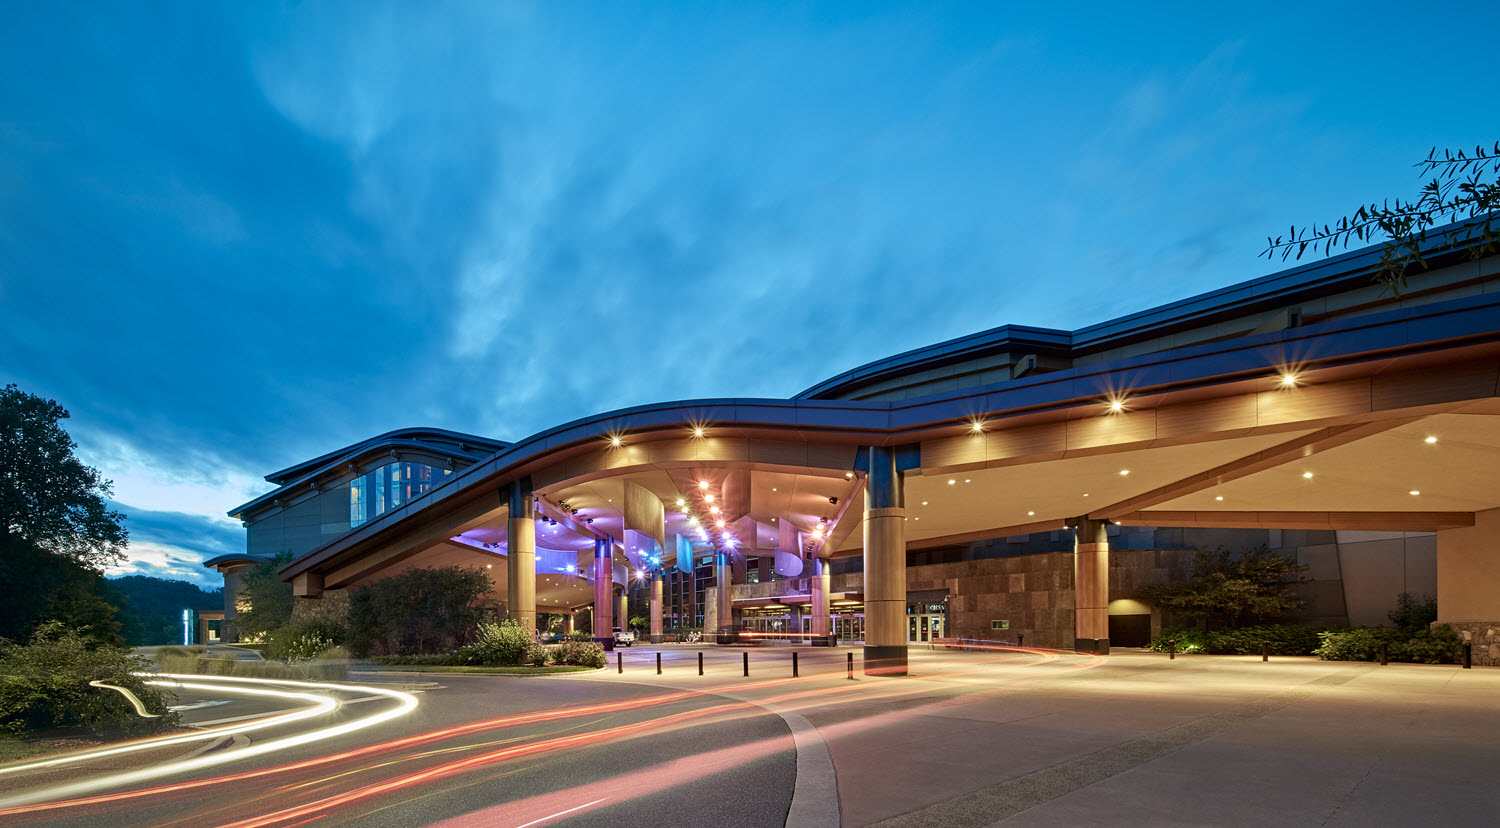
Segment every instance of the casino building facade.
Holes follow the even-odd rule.
[[[247,525],[247,553],[207,561],[226,576],[226,637],[232,634],[236,581],[254,562],[286,550],[297,557],[280,570],[304,609],[347,599],[348,591],[406,568],[455,565],[489,569],[507,614],[529,626],[543,613],[570,619],[587,608],[594,637],[604,640],[629,617],[643,616],[657,642],[681,629],[742,627],[810,644],[859,643],[868,672],[904,672],[907,647],[947,638],[1002,640],[1098,653],[1143,642],[1163,620],[1131,597],[1140,586],[1186,576],[1193,548],[1269,546],[1308,565],[1303,617],[1328,623],[1380,623],[1401,592],[1436,594],[1440,619],[1473,641],[1476,663],[1500,663],[1500,498],[1500,256],[1475,257],[1434,242],[1398,297],[1372,282],[1379,250],[1359,250],[1074,331],[1005,326],[903,353],[843,372],[789,399],[715,399],[668,402],[600,413],[510,443],[435,429],[405,429],[365,440],[267,476],[274,490],[232,511]]]

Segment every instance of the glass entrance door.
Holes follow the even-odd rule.
[[[908,643],[913,644],[925,644],[943,636],[943,623],[944,619],[942,615],[908,615]]]

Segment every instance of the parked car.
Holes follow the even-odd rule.
[[[633,645],[636,640],[636,633],[632,630],[623,630],[616,626],[613,630],[613,634],[615,645],[628,647]]]

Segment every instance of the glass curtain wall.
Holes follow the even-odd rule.
[[[398,508],[428,492],[453,473],[451,469],[436,468],[422,463],[389,463],[350,481],[350,527],[354,528],[390,510]]]

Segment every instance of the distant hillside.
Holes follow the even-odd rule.
[[[190,582],[139,575],[128,575],[109,579],[110,585],[123,593],[128,602],[120,614],[124,636],[131,647],[165,644],[180,644],[182,639],[182,609],[223,610],[222,589],[205,590]]]

